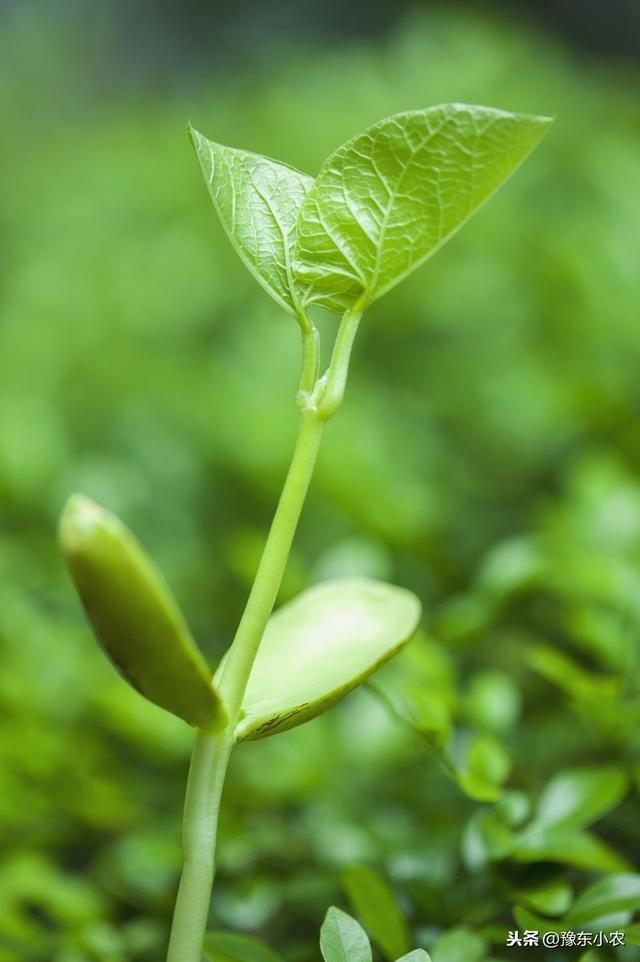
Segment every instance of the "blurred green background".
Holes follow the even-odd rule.
[[[340,871],[358,861],[390,879],[413,930],[413,944],[433,949],[434,962],[512,959],[505,934],[551,904],[531,895],[550,884],[570,898],[609,873],[632,872],[640,857],[640,270],[640,92],[634,5],[594,23],[574,4],[574,18],[528,19],[520,5],[328,5],[317,5],[93,4],[5,3],[0,14],[0,226],[0,962],[149,962],[161,959],[180,864],[180,817],[191,732],[129,691],[95,648],[55,549],[55,520],[68,493],[79,489],[123,516],[159,561],[213,663],[227,646],[246,597],[295,435],[299,333],[242,268],[217,224],[185,133],[188,119],[213,139],[278,157],[311,173],[342,140],[388,113],[450,100],[558,115],[555,128],[517,176],[444,251],[372,309],[359,337],[346,404],[329,429],[282,593],[283,600],[317,579],[353,572],[389,578],[418,592],[426,607],[425,633],[380,683],[414,728],[393,716],[375,693],[365,689],[308,726],[237,750],[226,795],[212,926],[255,933],[294,962],[318,959],[317,930],[328,904],[346,905]],[[593,806],[543,839],[527,828],[530,813],[552,778],[585,765],[596,789]],[[447,739],[450,756],[469,776],[460,788],[433,749]],[[563,961],[581,953],[529,949],[527,957]],[[635,947],[584,959],[640,959]],[[326,343],[335,322],[321,318]]]

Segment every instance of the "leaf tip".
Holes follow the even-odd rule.
[[[61,514],[58,529],[58,538],[63,551],[67,555],[72,555],[78,552],[86,542],[87,537],[99,526],[103,524],[109,513],[91,499],[79,493],[74,493],[68,499]]]

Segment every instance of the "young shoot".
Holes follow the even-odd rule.
[[[315,585],[273,613],[300,514],[312,478],[324,427],[343,402],[354,339],[365,310],[439,249],[512,174],[546,133],[550,119],[455,103],[401,113],[380,121],[344,144],[327,158],[316,178],[258,154],[217,144],[192,128],[191,137],[215,210],[235,250],[259,283],[297,323],[302,337],[302,373],[298,392],[299,428],[292,459],[249,596],[233,642],[212,676],[162,576],[121,522],[82,496],[71,497],[61,520],[60,540],[67,563],[99,643],[124,677],[144,696],[194,726],[196,733],[186,795],[183,829],[184,860],[166,962],[202,962],[214,874],[218,813],[230,755],[238,742],[272,736],[326,711],[365,680],[411,638],[420,618],[420,601],[406,589],[367,579],[344,579]],[[370,962],[371,950],[356,922],[332,908],[322,929],[321,946],[326,962]],[[309,312],[317,305],[341,316],[328,369],[320,371],[319,336]],[[420,949],[403,957],[415,962],[428,958]]]

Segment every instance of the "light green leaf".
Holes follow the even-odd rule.
[[[640,946],[640,923],[633,923],[625,926],[624,932],[625,938],[625,944]]]
[[[373,940],[391,962],[409,951],[409,935],[406,921],[398,905],[393,891],[386,880],[371,868],[359,865],[347,867],[342,873],[342,883],[353,909],[363,922]]]
[[[384,294],[437,250],[504,183],[541,139],[551,122],[548,118],[509,113],[485,107],[450,104],[395,115],[379,122],[337,149],[326,161],[300,210],[297,232],[295,267],[299,280],[310,288],[309,298],[333,310],[344,309],[363,296],[367,304]]]
[[[521,931],[529,930],[538,932],[541,939],[544,934],[558,930],[559,924],[558,919],[550,920],[542,917],[523,906],[513,906],[512,913],[515,921]]]
[[[565,880],[557,879],[536,888],[526,890],[519,893],[518,899],[536,911],[551,916],[557,916],[565,914],[570,907],[573,897],[573,891],[571,887]]]
[[[450,931],[439,937],[433,947],[431,953],[433,962],[479,962],[484,956],[487,947],[484,939],[476,933],[468,929],[462,927]]]
[[[521,707],[521,698],[519,690],[513,680],[507,673],[495,670],[487,670],[474,675],[464,699],[464,706],[466,714],[475,725],[499,733],[507,731],[517,722]]]
[[[571,827],[575,828],[587,826],[598,820],[618,805],[628,790],[628,778],[623,769],[613,766],[586,766],[563,771],[556,776],[547,784],[537,804],[534,819],[535,825]]]
[[[163,578],[134,536],[116,517],[87,498],[75,494],[67,503],[60,521],[59,538],[65,560],[98,642],[121,675],[146,698],[197,727],[206,728],[221,727],[225,719],[223,706],[211,683],[211,673],[187,626],[183,616]]]
[[[610,876],[597,882],[585,890],[576,900],[570,912],[564,920],[567,926],[584,926],[588,923],[598,922],[605,917],[621,912],[635,911],[640,908],[640,875],[629,873]]]
[[[462,852],[465,863],[472,872],[478,872],[486,868],[491,861],[498,861],[508,856],[512,848],[514,835],[510,829],[500,817],[495,807],[486,807],[476,811],[469,821],[463,835],[462,844]]]
[[[261,941],[243,934],[220,931],[207,932],[204,945],[209,962],[282,962],[281,957]]]
[[[381,582],[362,579],[344,579],[322,583],[309,589],[274,613],[263,636],[244,697],[241,718],[236,729],[238,740],[253,739],[276,733],[300,724],[326,710],[351,691],[398,651],[414,632],[422,610],[419,601],[411,592]]]
[[[352,917],[335,907],[331,907],[327,912],[320,933],[320,947],[324,962],[372,962],[372,955],[370,943],[362,927]]]
[[[610,873],[628,871],[630,867],[627,861],[606,843],[590,833],[562,827],[550,826],[531,826],[518,836],[511,854],[516,861],[526,863],[546,861],[569,865],[586,870],[598,871]]]
[[[497,739],[487,735],[478,735],[470,743],[467,750],[464,766],[458,773],[457,780],[462,790],[472,798],[478,801],[494,801],[502,795],[502,786],[508,776],[511,769],[511,759],[505,748]]]
[[[300,206],[314,182],[313,178],[286,165],[257,154],[217,144],[192,128],[190,132],[196,153],[216,211],[224,228],[239,256],[258,281],[279,304],[295,316],[299,315],[303,289],[293,276],[292,259],[296,223]]]
[[[399,958],[396,962],[431,962],[431,959],[428,953],[422,948],[418,948],[413,950]]]

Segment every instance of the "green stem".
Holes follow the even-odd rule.
[[[318,397],[317,402],[318,413],[323,420],[328,420],[335,414],[342,402],[344,394],[349,367],[351,352],[363,311],[358,302],[352,310],[346,311],[342,318],[336,339],[329,368],[325,376],[317,384]]]
[[[215,854],[218,818],[222,791],[233,741],[231,730],[215,736],[200,730],[196,735],[186,792],[183,822],[183,868],[175,907],[167,958],[167,962],[201,962],[204,938],[206,932],[215,868]]]
[[[219,689],[230,716],[236,719],[257,650],[277,597],[295,532],[314,469],[324,425],[314,408],[306,408],[301,415],[299,431],[291,463],[248,601],[227,658]]]
[[[220,801],[243,695],[258,647],[275,603],[297,525],[314,469],[324,424],[313,408],[302,412],[294,454],[247,604],[225,664],[219,688],[230,719],[223,733],[216,735],[198,731],[192,757],[186,796],[183,826],[183,843],[184,861],[166,962],[201,962],[215,868],[215,848]]]
[[[341,322],[328,372],[317,381],[319,355],[317,330],[305,319],[303,324],[303,366],[298,402],[301,412],[298,434],[291,463],[246,606],[224,666],[218,687],[228,714],[228,723],[223,732],[216,735],[201,731],[196,736],[188,780],[183,823],[183,844],[184,860],[166,962],[201,962],[214,877],[217,828],[221,797],[243,697],[257,651],[276,600],[301,512],[313,473],[325,423],[337,410],[343,398],[351,352],[362,311],[358,305],[351,311],[346,312]]]
[[[302,344],[303,356],[301,376],[297,397],[297,403],[300,410],[304,411],[308,405],[310,396],[318,377],[319,355],[319,332],[309,321],[306,327],[302,327]]]

